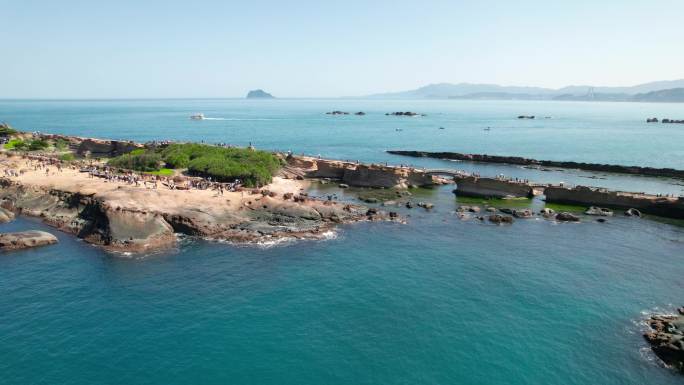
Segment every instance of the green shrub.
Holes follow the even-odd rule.
[[[161,155],[150,152],[142,152],[144,153],[132,154],[126,154],[110,159],[107,164],[110,166],[120,168],[141,171],[158,171],[162,160]]]
[[[37,139],[30,141],[28,145],[28,149],[31,151],[43,150],[49,147],[49,143],[47,141],[40,139]]]
[[[67,153],[60,155],[59,159],[63,161],[71,161],[75,160],[75,156],[71,153]]]
[[[27,148],[27,143],[20,139],[11,139],[9,142],[4,145],[5,149],[12,150],[23,150]]]
[[[271,153],[247,149],[227,148],[198,144],[172,144],[161,151],[162,158],[169,168],[187,168],[190,173],[206,177],[210,177],[218,181],[232,181],[240,178],[247,186],[253,186],[257,184],[264,185],[270,183],[273,175],[277,172],[281,165],[279,159]]]
[[[128,153],[131,155],[140,155],[145,153],[146,151],[145,149],[140,148],[136,149],[135,149]]]
[[[60,151],[63,151],[68,147],[69,143],[67,140],[60,138],[58,138],[54,143],[55,148]]]
[[[0,124],[0,136],[8,136],[13,135],[17,133],[17,131],[7,125],[3,124]]]

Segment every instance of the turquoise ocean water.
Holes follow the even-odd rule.
[[[684,379],[659,366],[641,339],[641,322],[648,313],[684,304],[684,228],[659,221],[616,217],[607,223],[555,224],[542,220],[517,221],[513,226],[501,227],[456,219],[454,211],[460,204],[448,187],[419,191],[418,198],[436,203],[433,212],[404,210],[408,224],[368,223],[345,226],[330,240],[255,247],[183,239],[175,250],[146,256],[112,255],[59,232],[59,246],[0,254],[0,384],[551,384],[678,384]],[[138,140],[169,139],[232,143],[347,159],[478,170],[484,175],[501,173],[543,181],[562,181],[636,190],[682,194],[678,181],[573,172],[541,172],[506,166],[490,166],[389,156],[383,151],[392,148],[521,155],[529,157],[684,168],[684,126],[643,123],[648,116],[682,118],[684,107],[674,104],[339,100],[147,100],[139,101],[0,101],[0,119],[26,130]],[[36,228],[54,231],[31,218],[0,225],[0,232]],[[385,117],[384,112],[410,110],[429,114],[419,118]],[[368,112],[366,116],[330,117],[323,113],[335,109]],[[190,121],[188,116],[196,111],[218,120]],[[532,114],[553,119],[518,121],[519,114]],[[329,186],[314,187],[312,194],[329,193]]]

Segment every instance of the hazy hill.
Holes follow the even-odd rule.
[[[445,98],[468,99],[493,99],[554,100],[619,100],[626,101],[633,100],[632,96],[673,89],[684,88],[684,79],[679,80],[651,82],[628,87],[567,86],[559,89],[536,87],[504,86],[493,84],[479,84],[463,83],[455,84],[447,83],[431,84],[417,89],[399,92],[375,94],[368,96],[374,98]],[[666,93],[661,96],[662,101],[669,101]],[[677,98],[674,92],[671,96]]]
[[[634,96],[634,101],[655,102],[684,102],[684,88],[676,88],[672,89],[669,89],[638,94]]]

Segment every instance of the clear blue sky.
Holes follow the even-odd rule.
[[[684,12],[684,0],[607,0],[373,1],[263,1],[141,1],[0,0],[0,98],[160,97],[241,97],[252,88],[263,88],[279,97],[331,97],[403,90],[438,82],[476,82],[557,87],[571,84],[628,85],[649,81],[684,78],[684,26],[680,20]]]

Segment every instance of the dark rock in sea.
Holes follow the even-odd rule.
[[[398,213],[393,211],[390,211],[389,213],[389,217],[393,219],[396,219],[398,217]]]
[[[601,216],[613,216],[613,211],[610,210],[610,209],[593,206],[590,206],[585,212],[586,215]]]
[[[633,208],[629,208],[631,209],[626,210],[624,214],[626,216],[633,217],[631,216],[638,217],[642,217],[642,213],[637,209]]]
[[[523,209],[521,210],[514,210],[513,212],[513,216],[517,218],[531,218],[534,216],[534,212],[530,209]]]
[[[0,207],[0,223],[6,223],[11,221],[15,218],[15,214],[11,211],[4,208]]]
[[[331,115],[349,115],[349,112],[342,111],[336,110],[335,111],[331,111],[326,113],[326,114]]]
[[[468,154],[452,152],[433,152],[419,151],[387,150],[390,154],[415,157],[424,157],[440,159],[475,162],[509,164],[527,166],[550,172],[550,168],[575,169],[593,171],[619,173],[635,175],[642,175],[662,177],[684,178],[684,170],[668,168],[657,168],[636,166],[618,165],[564,161],[540,160],[514,156],[504,156],[481,154]]]
[[[384,115],[391,116],[407,116],[411,117],[421,115],[421,116],[425,116],[424,114],[422,115],[418,113],[409,111],[401,112],[403,111],[399,111],[397,112],[387,113]]]
[[[577,216],[568,212],[560,212],[562,213],[558,213],[555,217],[556,220],[566,222],[579,222],[580,218]]]
[[[54,244],[58,242],[57,238],[53,235],[47,232],[32,230],[28,231],[11,233],[6,233],[0,234],[0,250],[15,250],[29,248]]]
[[[671,124],[684,124],[684,120],[666,119],[662,119],[662,123]]]
[[[535,116],[531,115],[522,115],[518,116],[518,119],[535,119]]]
[[[498,214],[496,214],[488,216],[488,220],[493,223],[498,224],[509,224],[513,223],[513,217],[509,216],[506,216]]]
[[[371,216],[376,215],[378,214],[378,210],[375,208],[369,208],[366,213],[367,216]]]
[[[556,213],[555,210],[548,208],[544,208],[540,210],[540,215],[541,215],[546,218],[551,218],[555,217]]]
[[[656,117],[652,118],[648,118],[647,120],[647,123],[657,123],[659,122],[658,118],[654,118]]]
[[[356,112],[355,115],[360,116],[366,115],[366,113],[362,111],[358,111],[360,112]]]
[[[412,203],[413,202],[407,201],[405,207],[406,205],[406,208],[410,209],[414,207]]]
[[[500,208],[499,211],[506,214],[512,215],[514,212],[514,210],[510,208]]]
[[[643,334],[654,353],[666,364],[678,371],[684,373],[684,316],[682,316],[683,309],[678,309],[679,315],[652,315],[646,322],[650,330]]]
[[[380,201],[376,198],[372,197],[360,197],[360,201],[361,200],[364,202],[374,204],[379,202]]]
[[[250,99],[254,98],[255,99],[272,99],[275,97],[274,96],[266,92],[261,89],[255,89],[257,90],[252,90],[248,92],[246,98]]]
[[[420,202],[416,205],[419,207],[421,207],[427,210],[429,210],[433,208],[435,206],[431,203],[427,202]]]

